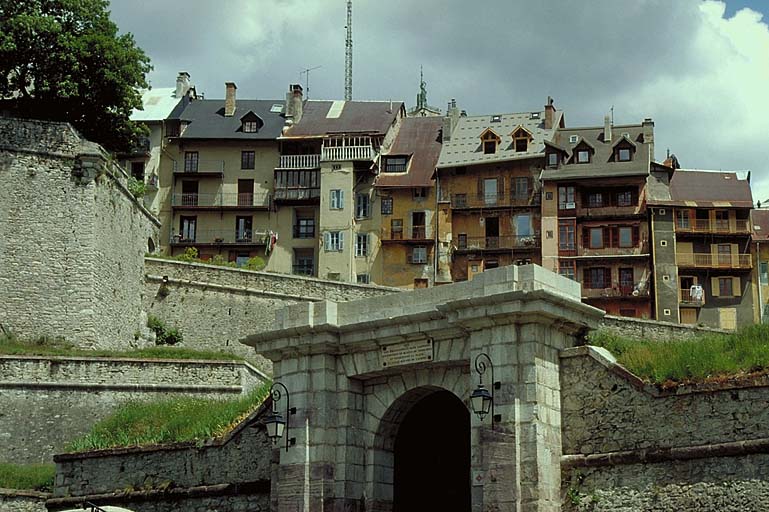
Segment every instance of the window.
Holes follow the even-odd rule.
[[[467,206],[467,194],[461,193],[463,194],[452,194],[452,206],[455,208],[463,208]]]
[[[315,219],[310,217],[297,217],[297,219],[294,231],[294,238],[306,239],[309,238],[314,238],[315,234]]]
[[[355,257],[364,257],[368,255],[369,239],[368,233],[356,233],[355,250]]]
[[[180,216],[180,226],[179,241],[186,242],[194,242],[196,238],[196,217],[190,217]]]
[[[483,189],[484,203],[487,205],[493,205],[497,204],[497,200],[498,182],[497,178],[493,178],[489,179],[483,179]]]
[[[718,292],[719,296],[733,296],[733,281],[731,277],[723,277],[718,279]]]
[[[520,137],[522,138],[516,138],[515,141],[515,151],[518,152],[525,152],[527,151],[528,143],[528,138],[524,137]]]
[[[686,230],[690,228],[690,216],[688,210],[676,210],[675,214],[676,218],[676,226],[678,229],[682,229]]]
[[[252,242],[252,232],[253,218],[250,216],[236,216],[236,242]]]
[[[484,271],[492,269],[500,267],[499,266],[499,261],[496,259],[488,259],[484,261]]]
[[[342,168],[341,164],[332,164],[332,171],[342,170],[340,169]]]
[[[718,260],[717,262],[718,266],[730,267],[732,262],[731,253],[731,244],[718,244],[717,248]]]
[[[426,213],[423,211],[419,211],[415,212],[412,212],[412,218],[411,220],[412,228],[411,239],[425,239],[427,235],[426,230]]]
[[[634,247],[633,232],[633,227],[619,227],[619,247],[623,248]]]
[[[427,252],[426,247],[422,246],[417,246],[412,248],[410,255],[410,259],[409,263],[416,264],[425,264],[427,261]]]
[[[364,193],[360,193],[356,195],[356,219],[361,219],[370,217],[370,198],[368,194]]]
[[[339,189],[331,189],[330,192],[330,204],[329,209],[335,209],[342,210],[344,207],[344,191]]]
[[[247,263],[250,258],[250,257],[249,253],[245,252],[247,253],[237,253],[235,261],[237,267],[244,267]]]
[[[429,283],[428,279],[424,278],[415,278],[414,281],[414,288],[417,289],[424,288],[428,288]]]
[[[588,208],[604,207],[604,202],[603,193],[599,192],[588,192]]]
[[[716,230],[720,231],[724,231],[729,232],[729,212],[726,210],[715,210],[715,226]]]
[[[532,235],[531,215],[527,214],[516,215],[515,218],[516,234],[519,238],[522,237],[531,237]]]
[[[255,169],[255,151],[241,151],[241,169]]]
[[[458,247],[459,249],[463,249],[467,248],[467,234],[465,233],[462,233],[458,234]]]
[[[577,135],[570,135],[569,138],[569,142],[572,144],[576,143],[579,139],[579,136]]]
[[[769,284],[769,262],[760,262],[760,282],[763,286]]]
[[[416,199],[424,199],[427,197],[428,193],[427,188],[423,187],[419,187],[421,188],[414,188],[413,191],[413,198]]]
[[[602,289],[611,287],[611,268],[598,267],[596,268],[586,268],[584,272],[584,287],[588,289]]]
[[[488,141],[484,141],[483,146],[484,154],[494,154],[496,151],[496,147],[497,143],[496,140],[486,140]]]
[[[620,268],[619,270],[620,288],[623,295],[627,295],[632,293],[634,286],[634,273],[632,268]]]
[[[513,187],[514,199],[521,200],[527,200],[529,195],[529,179],[525,177],[515,177]]]
[[[566,260],[567,261],[559,261],[559,274],[570,279],[575,280],[576,273],[575,272],[575,262]]]
[[[136,179],[140,181],[144,181],[145,163],[144,161],[135,161],[131,163],[131,176]]]
[[[501,122],[501,115],[493,115],[491,118],[491,122],[494,123],[496,122],[497,123]]]
[[[628,206],[633,206],[633,195],[632,191],[623,191],[617,193],[616,198],[617,206],[627,207]]]
[[[603,240],[603,228],[589,228],[589,248],[594,249],[599,249],[604,247]]]
[[[327,252],[331,252],[336,251],[336,252],[343,251],[344,245],[344,232],[338,231],[330,231],[325,233],[324,240],[324,247]]]
[[[558,154],[554,152],[550,152],[547,156],[547,166],[550,167],[557,167],[559,162],[559,158]]]
[[[256,133],[258,130],[259,126],[258,121],[243,121],[242,126],[242,131],[246,133]]]
[[[295,249],[294,254],[293,274],[300,275],[305,275],[312,276],[314,273],[314,254],[312,250],[304,249]]]
[[[569,209],[575,209],[575,186],[566,186],[564,187],[558,187],[558,194],[559,208],[560,210]]]
[[[384,172],[406,172],[407,168],[407,157],[388,157],[385,161],[385,167]]]
[[[193,152],[187,151],[189,152],[185,152],[184,163],[184,172],[198,172],[199,154],[197,151]]]
[[[367,273],[363,273],[361,274],[357,274],[356,278],[356,282],[359,284],[369,284],[370,282],[370,275]]]
[[[393,212],[393,197],[383,197],[381,200],[381,215],[391,215]]]
[[[576,162],[579,163],[589,163],[590,161],[590,154],[588,150],[578,150],[576,156]]]
[[[391,235],[392,239],[403,239],[403,219],[391,219]]]
[[[623,162],[630,161],[631,159],[631,150],[627,148],[620,148],[617,152],[617,157],[618,161]]]
[[[572,221],[559,221],[559,250],[575,250],[575,223]]]

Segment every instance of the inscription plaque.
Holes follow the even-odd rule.
[[[429,338],[426,340],[400,343],[381,347],[381,360],[383,368],[423,362],[431,362],[433,359],[433,339]]]

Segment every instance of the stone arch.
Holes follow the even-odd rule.
[[[425,399],[437,394],[443,394],[450,395],[459,403],[466,407],[464,397],[458,396],[454,390],[434,385],[424,385],[406,391],[397,398],[393,400],[380,420],[375,434],[373,448],[373,500],[381,510],[392,510],[394,495],[395,473],[395,456],[396,440],[403,422],[419,403]],[[468,435],[467,442],[469,451],[470,440],[469,431],[469,415],[468,418]]]
[[[156,250],[156,246],[155,242],[152,237],[148,237],[147,244],[147,252],[151,254],[154,254]]]

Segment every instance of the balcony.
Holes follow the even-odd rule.
[[[383,243],[390,242],[414,243],[423,244],[435,242],[432,238],[428,238],[426,226],[414,226],[409,229],[393,230],[390,228],[382,228],[380,234],[380,239]]]
[[[540,239],[539,234],[528,236],[520,236],[514,235],[490,237],[459,237],[454,239],[453,242],[458,251],[489,250],[528,250],[540,248]]]
[[[281,155],[280,158],[278,169],[312,169],[319,168],[321,156],[320,154],[312,154],[308,155]]]
[[[172,234],[170,238],[170,245],[175,246],[208,245],[266,245],[268,237],[268,233],[263,231],[245,230],[234,230],[198,230],[193,233],[179,234]]]
[[[621,247],[591,248],[580,246],[563,247],[559,247],[559,256],[566,257],[591,258],[609,258],[616,257],[649,256],[649,245],[647,241],[641,241],[638,246],[632,247]]]
[[[195,161],[173,161],[173,173],[183,175],[204,175],[221,176],[224,172],[224,160],[199,160]]]
[[[359,160],[368,161],[373,160],[376,154],[372,146],[342,146],[338,147],[322,147],[321,161],[350,161]]]
[[[294,275],[313,276],[314,274],[314,265],[310,264],[295,264],[292,268],[292,272]]]
[[[675,228],[677,233],[708,234],[748,234],[751,232],[749,219],[737,219],[733,226],[729,220],[724,220],[696,219],[692,220],[684,219],[677,219]]]
[[[622,206],[585,207],[580,205],[580,206],[576,208],[576,216],[584,218],[624,217],[629,217],[641,215],[644,215],[645,211],[645,203],[641,204]]]
[[[315,225],[308,225],[293,225],[293,238],[298,239],[311,239],[315,238]]]
[[[217,209],[221,208],[244,209],[267,209],[270,205],[270,194],[266,193],[218,193],[210,194],[188,193],[176,193],[172,195],[172,207],[179,209]]]
[[[649,288],[642,283],[626,283],[622,284],[614,281],[611,286],[596,288],[589,288],[582,282],[582,297],[592,299],[608,299],[613,298],[644,299],[650,297]]]
[[[489,195],[467,194],[460,194],[454,193],[450,194],[451,208],[456,209],[490,208],[507,207],[522,207],[535,206],[540,204],[540,194],[537,189],[533,194],[524,196],[512,194],[508,195],[497,194]]]
[[[320,188],[298,187],[287,188],[276,188],[274,191],[274,199],[277,201],[311,201],[319,199],[320,195]]]
[[[750,269],[753,267],[751,254],[732,254],[686,253],[677,253],[676,257],[678,266],[682,268],[724,269]]]
[[[681,289],[679,295],[679,301],[680,305],[687,306],[694,306],[699,307],[704,304],[704,299],[703,295],[698,298],[692,297],[690,289]]]

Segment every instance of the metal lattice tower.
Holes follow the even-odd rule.
[[[352,66],[353,52],[352,29],[352,0],[347,0],[347,23],[346,27],[347,31],[345,54],[345,90],[344,97],[346,101],[352,101]]]

